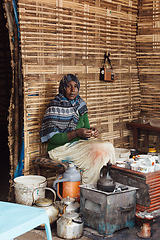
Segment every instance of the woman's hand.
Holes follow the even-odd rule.
[[[92,131],[92,137],[97,138],[99,135],[99,133],[97,129],[95,128],[90,128]]]
[[[78,137],[85,138],[90,138],[92,135],[92,130],[90,129],[82,128],[78,128],[80,129],[76,129],[76,133]]]
[[[95,137],[96,139],[99,135],[99,133],[97,129],[93,128],[88,129],[84,128],[79,128],[81,129],[76,129],[76,133],[79,137],[86,138]]]
[[[93,128],[88,129],[84,128],[78,128],[80,129],[72,130],[72,131],[67,133],[68,139],[69,141],[77,137],[84,138],[88,138],[93,137],[97,138],[99,134],[97,129]]]

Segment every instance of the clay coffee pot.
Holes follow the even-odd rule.
[[[97,182],[97,189],[102,191],[109,192],[113,192],[116,186],[116,184],[112,178],[110,176],[110,169],[112,164],[109,162],[108,162],[106,167],[106,165],[101,168],[100,173],[100,178]]]

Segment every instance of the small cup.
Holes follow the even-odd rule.
[[[139,169],[139,164],[135,162],[134,162],[132,163],[131,164],[131,170],[138,171]]]

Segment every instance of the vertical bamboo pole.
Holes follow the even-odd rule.
[[[14,173],[15,171],[18,163],[19,151],[19,101],[18,84],[18,58],[19,54],[18,39],[18,33],[16,23],[14,23],[14,49],[15,63],[14,80],[15,98],[14,104],[15,110],[15,116],[14,133]]]

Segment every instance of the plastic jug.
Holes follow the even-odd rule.
[[[81,184],[81,176],[79,172],[77,170],[75,165],[73,164],[69,164],[68,169],[61,175],[55,181],[54,180],[53,187],[56,191],[57,192],[57,196],[61,199],[63,198],[67,198],[68,196],[72,198],[76,198],[78,203],[80,200],[80,189],[79,185]],[[62,183],[62,196],[60,195],[59,188],[59,183]]]

